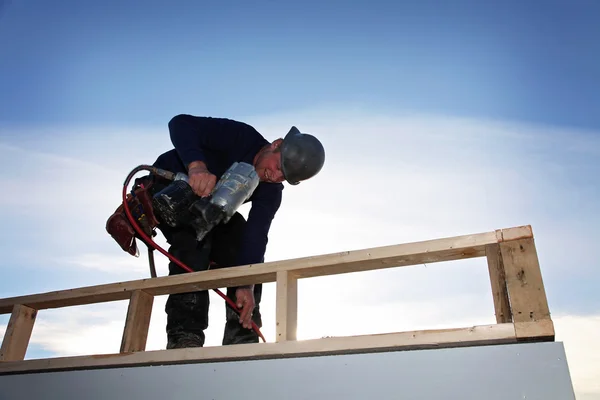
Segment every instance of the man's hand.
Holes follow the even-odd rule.
[[[190,163],[188,167],[188,171],[189,183],[196,195],[202,197],[208,197],[216,184],[216,176],[208,171],[204,162],[200,161],[195,161]]]
[[[237,288],[236,293],[237,307],[241,310],[240,317],[240,323],[244,328],[251,329],[252,327],[251,319],[255,305],[254,292],[252,287],[250,288]]]

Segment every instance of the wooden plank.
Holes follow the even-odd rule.
[[[133,292],[130,300],[124,329],[120,351],[123,352],[133,352],[145,350],[152,311],[154,296],[140,290]]]
[[[291,340],[296,340],[297,326],[297,279],[290,271],[281,271],[277,273],[276,294],[276,341],[279,342]]]
[[[37,310],[17,303],[13,308],[0,350],[0,360],[5,361],[15,361],[24,359],[32,332],[37,314]]]
[[[222,346],[151,351],[141,352],[31,360],[8,363],[0,363],[0,374],[27,373],[47,371],[155,365],[242,360],[250,360],[270,358],[313,356],[422,349],[433,349],[479,345],[492,345],[516,342],[515,326],[511,323],[479,326],[464,328],[407,332],[360,336],[338,337],[299,341],[287,341],[275,343],[244,344],[232,346]]]
[[[550,313],[539,264],[536,248],[533,238],[504,242],[499,244],[506,274],[506,279],[513,317],[514,322],[530,322],[550,319]]]
[[[179,293],[250,284],[275,282],[276,271],[270,271],[266,273],[257,270],[259,266],[241,266],[233,268],[227,268],[168,276],[92,286],[50,292],[39,294],[0,299],[0,314],[5,314],[11,305],[17,303],[23,303],[39,310],[114,301],[129,300],[133,291],[142,290],[154,296],[164,295],[172,293]]]
[[[544,319],[533,322],[519,322],[515,323],[515,330],[518,341],[523,342],[555,341],[555,331],[553,321],[550,319]]]
[[[486,247],[486,253],[489,272],[495,312],[497,322],[500,323],[512,322],[512,316],[509,299],[504,268],[501,255],[500,249],[498,244],[491,244]]]
[[[498,243],[515,240],[530,238],[534,237],[531,225],[524,225],[526,226],[521,226],[508,229],[500,229],[496,230],[497,238]]]
[[[72,289],[19,297],[0,299],[0,314],[11,312],[13,304],[25,304],[38,310],[129,299],[133,291],[142,290],[154,296],[250,284],[275,282],[277,271],[293,271],[297,277],[303,278],[339,274],[454,260],[485,256],[485,245],[499,242],[497,231],[490,232],[359,250],[249,265],[154,278]],[[504,237],[514,236],[513,230],[522,231],[521,227],[502,230]]]

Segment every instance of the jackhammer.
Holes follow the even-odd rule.
[[[221,177],[208,197],[202,198],[196,195],[189,184],[188,175],[181,173],[174,173],[149,165],[139,165],[130,172],[125,180],[122,194],[123,202],[108,220],[106,226],[108,232],[127,253],[138,256],[135,240],[138,236],[148,247],[151,276],[156,277],[152,250],[156,249],[187,272],[196,272],[154,242],[151,237],[156,235],[154,228],[161,222],[173,227],[189,226],[193,228],[196,234],[196,240],[201,241],[218,224],[227,223],[236,211],[253,193],[259,183],[258,174],[252,165],[242,162],[235,162]],[[127,189],[134,175],[143,170],[149,171],[153,175],[172,181],[169,185],[152,196],[149,190],[152,184],[151,179],[135,185],[130,194]],[[234,302],[218,289],[212,289],[220,296],[240,315],[240,311]],[[257,325],[252,320],[252,326],[264,343],[266,341]]]

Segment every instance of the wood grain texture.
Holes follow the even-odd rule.
[[[497,238],[498,243],[509,241],[523,239],[532,238],[534,237],[532,228],[529,224],[524,226],[521,226],[508,229],[500,229],[496,230]]]
[[[533,238],[531,238],[499,243],[506,276],[506,280],[514,322],[530,322],[550,319],[550,313],[542,277],[536,249]]]
[[[277,273],[276,290],[276,341],[279,342],[291,340],[296,340],[297,326],[297,292],[298,284],[297,279],[290,271],[282,271]]]
[[[491,244],[486,247],[486,253],[494,306],[497,323],[501,323],[512,322],[512,311],[511,311],[504,267],[499,246],[498,244]]]
[[[31,336],[37,314],[37,310],[17,303],[13,308],[0,350],[0,360],[5,361],[12,361],[23,360],[25,356]]]
[[[123,352],[145,351],[152,311],[154,296],[140,290],[133,292],[129,303],[120,351]]]
[[[515,326],[511,323],[478,326],[463,328],[419,331],[360,336],[336,337],[299,341],[287,341],[276,343],[245,344],[232,346],[222,346],[151,351],[115,354],[109,354],[20,361],[9,363],[0,363],[0,374],[25,373],[47,371],[136,366],[158,365],[188,363],[262,359],[270,358],[294,357],[362,353],[368,352],[447,348],[451,347],[516,343]]]
[[[519,322],[515,323],[515,330],[518,342],[530,342],[551,341],[555,341],[555,331],[553,321],[550,319],[545,319],[534,322],[536,323],[526,322]]]
[[[485,256],[485,245],[498,243],[499,231],[504,240],[508,237],[522,237],[528,229],[518,227],[489,232],[387,246],[308,257],[190,273],[64,290],[32,295],[0,299],[0,314],[10,313],[15,304],[23,304],[38,310],[129,299],[133,291],[142,290],[154,296],[243,285],[274,282],[278,271],[293,271],[298,278],[304,278],[380,269],[479,257]]]
[[[94,286],[5,299],[0,299],[0,313],[13,312],[2,346],[0,374],[58,370],[169,364],[174,363],[219,361],[340,354],[363,352],[408,350],[510,343],[529,340],[554,340],[554,328],[551,320],[531,228],[524,226],[483,233],[337,253],[192,273]],[[487,257],[498,324],[456,329],[432,330],[361,336],[327,338],[304,341],[296,341],[298,294],[298,279],[305,278],[470,258]],[[154,296],[277,281],[277,342],[174,350],[145,351]],[[23,361],[36,316],[36,310],[121,300],[130,300],[121,346],[120,353]]]

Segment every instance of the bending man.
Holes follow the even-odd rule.
[[[222,118],[202,117],[181,114],[174,117],[169,123],[170,137],[174,148],[159,156],[154,166],[174,172],[185,172],[189,177],[189,182],[196,194],[202,197],[208,196],[224,172],[235,162],[245,162],[254,166],[261,181],[250,198],[251,206],[247,221],[238,212],[225,224],[218,224],[201,242],[197,241],[193,229],[173,228],[161,222],[159,228],[170,245],[169,252],[196,271],[206,270],[212,265],[223,267],[263,263],[271,224],[282,202],[283,181],[295,185],[316,175],[323,167],[325,155],[321,142],[312,135],[302,133],[294,127],[282,138],[269,142],[251,126],[242,122]],[[167,323],[167,349],[204,346],[205,337],[204,330],[208,327],[209,291],[194,292],[170,295],[166,303]],[[258,335],[251,328],[251,321],[255,322],[258,327],[262,326],[259,305],[261,298],[262,284],[248,286],[227,288],[227,295],[242,309],[239,316],[227,305],[223,344],[258,343]],[[186,272],[171,261],[168,266],[170,275]],[[157,192],[168,184],[155,177],[152,191]]]

